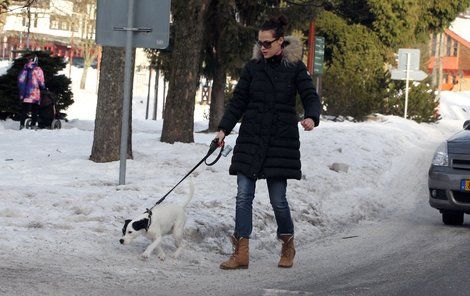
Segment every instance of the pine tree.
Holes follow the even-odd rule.
[[[379,109],[383,94],[383,86],[380,82],[385,79],[384,62],[384,48],[377,36],[364,26],[359,24],[350,25],[342,18],[330,12],[324,12],[317,21],[318,33],[326,38],[325,56],[327,63],[323,83],[323,89],[324,103],[326,107],[326,114],[337,116],[351,116],[359,119]]]
[[[430,84],[429,78],[421,82],[411,82],[409,90],[407,114],[407,118],[419,122],[436,122],[439,118],[437,110],[439,103],[434,94],[434,92]],[[400,116],[404,116],[405,102],[405,81],[394,81],[388,80],[388,85],[387,89],[388,95],[384,101],[383,112],[385,114]]]
[[[63,113],[73,102],[73,95],[70,86],[71,80],[64,75],[58,73],[66,67],[62,57],[52,57],[49,52],[39,51],[33,51],[31,52],[24,52],[22,56],[14,60],[12,65],[5,75],[0,77],[0,119],[10,118],[17,119],[21,111],[21,102],[19,99],[19,91],[17,81],[18,76],[27,62],[26,56],[33,54],[38,57],[38,65],[43,69],[46,87],[54,94],[58,111],[61,112],[61,117],[65,118],[67,114]]]
[[[194,141],[194,109],[196,89],[199,82],[199,76],[201,53],[203,47],[202,38],[204,32],[203,19],[209,4],[209,0],[192,0],[186,1],[180,0],[176,0],[172,2],[172,12],[174,23],[174,47],[170,53],[172,66],[168,77],[169,81],[169,88],[163,117],[164,119],[161,140],[162,142],[173,143],[177,141],[189,143]]]

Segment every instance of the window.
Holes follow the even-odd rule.
[[[451,56],[451,54],[452,40],[450,36],[447,36],[446,49],[446,56]]]
[[[74,21],[70,23],[71,30],[75,32],[78,32],[79,30],[79,25],[77,21]]]
[[[452,55],[455,56],[459,55],[458,54],[458,42],[456,41],[454,41],[453,51]]]
[[[60,22],[60,29],[66,31],[69,29],[69,25],[68,22],[67,22],[63,20]]]
[[[58,30],[59,28],[59,20],[55,17],[51,16],[50,23],[50,29],[53,29]]]

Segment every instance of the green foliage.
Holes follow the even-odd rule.
[[[400,47],[411,46],[416,42],[422,42],[427,40],[430,32],[440,31],[449,26],[451,21],[455,19],[459,13],[463,11],[470,6],[470,0],[431,0],[338,0],[336,4],[332,6],[331,11],[342,17],[349,23],[364,25],[373,31],[378,36],[382,43],[393,51]]]
[[[71,89],[70,88],[71,80],[64,75],[56,74],[65,68],[66,64],[61,57],[56,57],[50,56],[50,52],[38,51],[28,52],[23,54],[23,56],[14,60],[12,67],[8,70],[6,74],[0,77],[0,117],[4,118],[8,117],[15,118],[20,114],[21,108],[21,102],[19,98],[19,92],[17,82],[17,78],[27,61],[25,57],[29,54],[35,54],[38,58],[38,63],[44,73],[46,87],[54,94],[57,106],[59,112],[68,108],[73,102]],[[60,114],[65,117],[65,113]]]
[[[222,66],[231,77],[238,77],[244,64],[251,57],[251,48],[254,43],[257,31],[250,27],[246,27],[237,22],[235,15],[237,7],[228,1],[223,1],[213,0],[205,18],[205,30],[204,47],[202,69],[202,74],[211,80],[217,71],[217,68]]]
[[[436,0],[432,1],[426,0],[420,0],[420,4],[423,8],[422,20],[419,27],[420,31],[428,32],[431,31],[442,31],[444,28],[449,27],[450,23],[454,20],[459,13],[470,7],[470,0],[452,0],[440,1]]]
[[[407,118],[411,119],[418,122],[434,122],[439,119],[436,113],[439,103],[436,99],[428,77],[427,80],[420,82],[410,82],[410,87],[408,101]],[[391,115],[402,116],[404,115],[405,103],[405,81],[395,81],[389,80],[388,87],[388,95],[384,102],[382,113]]]
[[[385,49],[376,35],[363,25],[350,25],[342,18],[330,12],[324,12],[317,21],[317,28],[320,34],[326,38],[325,56],[327,65],[323,79],[323,96],[327,114],[335,116],[352,116],[359,119],[379,109],[383,92],[383,81],[385,77],[385,73],[383,69]]]
[[[450,22],[461,12],[470,6],[470,0],[448,0],[444,1],[410,0],[337,0],[317,20],[317,32],[326,37],[326,43],[325,54],[326,66],[323,84],[323,93],[325,105],[327,109],[326,113],[332,115],[349,115],[358,119],[370,113],[378,112],[403,116],[403,110],[404,99],[397,95],[404,89],[401,82],[390,82],[386,75],[384,70],[386,62],[391,62],[393,55],[399,47],[411,47],[418,48],[427,43],[431,32],[440,31],[449,26]],[[435,120],[434,111],[437,103],[433,100],[433,93],[423,84],[414,87],[410,96],[409,113],[412,120],[428,122]],[[426,57],[426,46],[422,49],[422,58]],[[386,93],[386,89],[390,89],[390,93]]]

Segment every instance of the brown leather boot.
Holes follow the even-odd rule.
[[[228,260],[220,264],[220,268],[228,270],[233,269],[247,269],[249,264],[249,239],[243,237],[238,240],[232,235],[230,239],[234,248],[234,252]]]
[[[293,261],[295,254],[294,240],[294,236],[292,235],[283,235],[279,237],[282,242],[283,242],[280,261],[279,260],[278,267],[285,268],[289,268],[293,266]]]

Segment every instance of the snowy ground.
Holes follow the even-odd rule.
[[[12,121],[0,122],[0,224],[4,227],[0,233],[0,268],[32,268],[49,265],[61,269],[83,273],[96,272],[103,276],[104,284],[113,285],[113,275],[127,276],[131,279],[137,279],[141,271],[155,275],[183,277],[188,274],[202,272],[217,272],[218,264],[231,250],[226,236],[232,232],[236,189],[236,179],[228,174],[229,158],[223,158],[213,167],[202,166],[194,173],[195,195],[187,210],[188,218],[185,234],[186,247],[180,259],[168,259],[162,262],[153,258],[143,263],[138,257],[148,243],[143,238],[128,246],[122,246],[118,242],[124,220],[135,216],[151,206],[162,196],[204,156],[214,135],[195,132],[195,144],[164,144],[159,141],[162,125],[161,121],[142,120],[145,111],[146,87],[137,88],[133,104],[134,159],[127,162],[127,185],[117,186],[119,162],[100,164],[89,161],[93,137],[93,118],[96,106],[96,74],[93,70],[89,76],[89,84],[87,90],[78,90],[80,70],[73,69],[73,87],[76,103],[69,110],[70,121],[64,124],[62,130],[18,131],[18,123]],[[300,131],[303,180],[289,182],[288,193],[299,248],[341,231],[361,221],[378,219],[382,216],[407,209],[418,202],[405,194],[413,189],[412,178],[427,174],[422,165],[431,161],[434,149],[447,137],[461,128],[463,121],[460,117],[442,120],[439,124],[421,124],[391,116],[378,116],[376,120],[360,123],[323,121],[313,132]],[[279,252],[279,244],[275,239],[276,227],[265,183],[260,181],[257,186],[254,207],[254,228],[251,245],[253,259],[263,259]],[[184,182],[165,202],[181,202],[186,196],[188,187]],[[335,172],[329,168],[334,163],[343,163],[349,166],[348,172]],[[201,108],[197,116],[196,131],[204,130],[208,124],[203,120]],[[49,283],[41,283],[37,294],[45,295],[50,292]],[[168,237],[164,241],[165,250],[174,250],[172,238]],[[227,142],[233,146],[236,137],[236,133],[228,137]],[[0,294],[11,294],[11,290],[3,290],[0,278]]]

